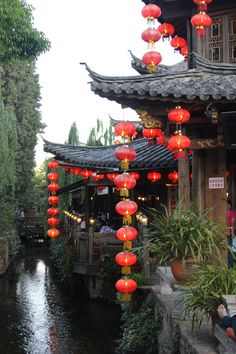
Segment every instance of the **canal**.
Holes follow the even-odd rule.
[[[25,255],[18,258],[10,267],[6,275],[0,279],[0,354],[45,354],[49,353],[66,354],[115,354],[115,340],[118,336],[120,315],[119,307],[89,300],[77,294],[71,295],[69,291],[60,284],[51,261],[48,247],[36,245],[25,248]]]

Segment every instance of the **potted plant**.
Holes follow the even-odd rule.
[[[236,295],[236,273],[234,268],[228,268],[227,263],[221,262],[216,265],[203,264],[194,266],[190,283],[181,289],[180,303],[181,302],[185,311],[184,315],[188,315],[188,317],[192,319],[193,328],[196,324],[200,326],[203,320],[211,318],[213,325],[219,320],[217,312],[217,308],[222,302],[221,295]]]
[[[183,209],[180,202],[172,213],[169,213],[164,205],[160,211],[152,208],[148,210],[150,221],[150,229],[149,238],[143,247],[144,250],[148,250],[152,255],[158,259],[159,264],[166,265],[170,265],[174,277],[179,281],[185,280],[192,263],[199,263],[208,261],[213,253],[220,255],[223,249],[227,249],[227,242],[223,237],[226,233],[225,226],[214,220],[208,218],[208,211],[204,211],[198,214],[194,209],[196,209],[193,204],[187,209]]]

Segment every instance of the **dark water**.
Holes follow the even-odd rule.
[[[78,296],[72,295],[59,283],[51,263],[47,248],[38,246],[27,248],[25,256],[18,259],[10,268],[6,276],[0,279],[0,354],[45,354],[49,353],[66,354],[115,354],[114,341],[118,337],[119,325],[119,307],[98,303]]]

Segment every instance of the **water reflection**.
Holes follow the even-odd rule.
[[[18,353],[37,354],[55,353],[60,354],[114,354],[114,339],[118,336],[119,318],[119,308],[71,297],[66,290],[55,279],[46,248],[36,247],[27,250],[25,258],[18,261],[9,271],[6,277],[0,279],[0,354],[14,354]]]

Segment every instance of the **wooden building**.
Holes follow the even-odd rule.
[[[227,197],[230,196],[234,207],[236,203],[236,85],[236,6],[235,0],[214,0],[208,7],[208,13],[213,21],[204,38],[198,37],[191,23],[191,16],[197,13],[197,5],[189,0],[159,0],[153,2],[160,6],[162,10],[161,24],[166,21],[172,23],[175,27],[175,34],[187,38],[190,53],[187,61],[170,67],[160,66],[156,73],[149,73],[139,59],[132,55],[132,65],[140,74],[133,76],[109,77],[98,74],[86,66],[91,78],[91,90],[97,95],[119,103],[124,107],[129,107],[135,110],[144,124],[156,122],[165,131],[170,132],[173,127],[167,122],[167,112],[178,105],[191,111],[191,119],[185,126],[185,131],[192,141],[192,187],[189,182],[189,162],[188,157],[178,160],[179,178],[179,197],[183,198],[186,208],[191,198],[196,201],[199,208],[212,208],[212,217],[219,219],[225,218]],[[148,0],[143,1],[148,4]]]

